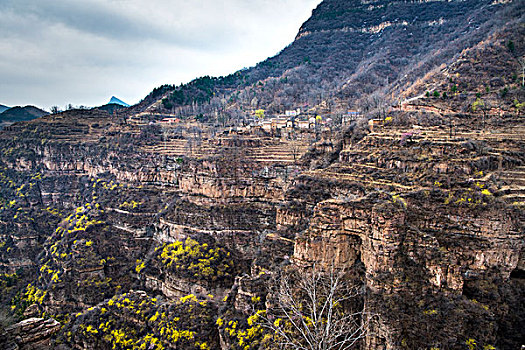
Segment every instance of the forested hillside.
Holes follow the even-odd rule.
[[[517,59],[523,55],[523,2],[502,3],[484,0],[419,2],[415,1],[378,1],[370,2],[329,0],[322,3],[314,10],[311,18],[302,25],[295,41],[277,55],[249,68],[225,77],[202,77],[180,87],[164,86],[153,91],[139,106],[146,108],[159,98],[163,103],[154,105],[153,109],[186,115],[195,114],[220,114],[228,120],[237,120],[247,113],[262,107],[270,113],[280,113],[296,107],[312,108],[326,112],[345,112],[349,109],[370,110],[377,108],[378,102],[369,97],[373,93],[380,96],[381,103],[392,105],[430,90],[438,89],[451,77],[445,76],[443,81],[421,86],[420,81],[454,63],[477,58],[470,49],[486,43],[499,48],[482,57],[484,62],[474,63],[474,69],[465,70],[459,79],[470,82],[470,87],[461,91],[466,97],[462,107],[466,108],[481,86],[493,85],[497,89],[511,89],[521,68]],[[502,64],[515,73],[499,77],[499,82],[490,81],[491,67]],[[500,100],[506,108],[511,108],[513,95],[504,94]],[[509,42],[513,43],[513,52],[502,53]]]

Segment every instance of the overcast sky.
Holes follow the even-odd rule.
[[[204,75],[224,75],[255,64],[276,53],[292,42],[300,27],[321,0],[67,0],[0,0],[0,104],[11,106],[32,104],[48,109],[55,104],[63,108],[66,104],[93,106],[104,104],[114,95],[131,104],[137,103],[155,87],[166,83],[179,84]]]

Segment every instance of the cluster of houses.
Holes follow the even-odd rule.
[[[294,131],[295,130],[313,130],[320,127],[328,125],[332,122],[331,118],[324,120],[319,116],[315,117],[311,116],[301,116],[301,112],[299,108],[298,110],[286,111],[285,114],[270,118],[260,120],[256,119],[249,120],[248,125],[232,128],[232,131],[240,134],[245,133],[254,133],[262,131],[272,134],[280,134]]]
[[[301,110],[297,109],[298,110],[286,111],[285,115],[282,115],[250,125],[253,128],[260,128],[266,132],[271,133],[280,130],[290,131],[293,130],[313,130],[319,127],[325,128],[333,124],[333,118],[327,118],[325,119],[320,116],[311,116],[305,115],[301,116]],[[342,115],[341,122],[344,125],[348,125],[359,117],[359,113],[356,111],[348,111],[347,115]]]
[[[318,115],[316,116],[302,114],[300,109],[288,110],[284,114],[269,118],[261,119],[256,117],[248,120],[247,124],[243,126],[239,126],[230,128],[230,132],[241,134],[254,133],[262,131],[272,134],[277,134],[288,133],[297,130],[307,131],[312,130],[322,131],[329,128],[333,123],[333,118],[324,118]],[[163,116],[163,118],[155,122],[149,122],[155,124],[168,126],[180,123],[182,120],[176,116]],[[341,117],[341,121],[342,125],[348,125],[359,117],[358,111],[349,111]]]
[[[312,117],[303,119],[299,119],[294,117],[291,118],[279,116],[278,117],[272,118],[253,125],[255,127],[259,127],[266,132],[270,132],[285,129],[300,129],[304,130],[307,129],[314,129],[316,126],[316,118]]]
[[[302,115],[300,108],[295,110],[287,110],[284,115],[280,115],[272,118],[260,121],[255,121],[254,123],[250,123],[250,128],[259,128],[268,133],[273,133],[277,131],[306,130],[313,130],[320,127],[326,127],[332,124],[333,122],[332,118],[328,118],[324,119],[320,116]]]

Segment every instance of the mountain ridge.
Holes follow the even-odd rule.
[[[49,114],[49,113],[37,107],[30,105],[22,107],[18,106],[12,107],[7,109],[0,113],[0,121],[9,122],[27,121],[42,117]]]
[[[416,2],[412,1],[377,1],[371,4],[354,1],[329,0],[321,3],[299,30],[295,40],[278,54],[250,68],[238,71],[228,76],[216,78],[203,77],[178,87],[167,85],[157,88],[138,105],[141,110],[178,113],[182,115],[224,113],[229,119],[237,120],[240,114],[263,108],[272,113],[282,113],[287,109],[304,105],[322,112],[325,104],[330,111],[342,113],[350,109],[369,109],[369,102],[364,96],[378,90],[391,106],[410,96],[391,98],[406,92],[409,86],[443,64],[451,64],[462,51],[490,37],[494,31],[501,30],[512,21],[523,21],[523,3],[514,1],[503,4],[485,0]],[[511,108],[512,101],[506,100],[503,104]],[[513,40],[519,43],[519,36]]]

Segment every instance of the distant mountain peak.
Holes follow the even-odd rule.
[[[29,105],[24,107],[18,106],[13,107],[7,109],[0,113],[0,122],[5,121],[17,122],[20,121],[26,121],[38,118],[49,114],[49,113],[41,109],[34,106]]]
[[[109,104],[116,104],[121,105],[125,107],[129,107],[130,105],[124,102],[118,98],[114,96],[113,95],[108,103]]]
[[[1,113],[10,108],[10,107],[3,105],[0,104],[0,113]]]

